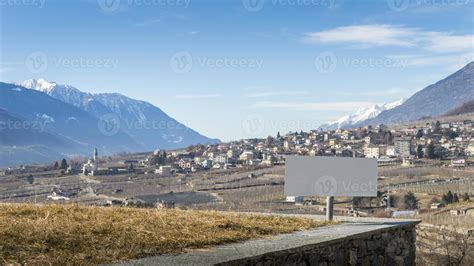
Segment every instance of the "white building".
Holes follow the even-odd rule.
[[[163,177],[167,177],[171,176],[171,166],[160,166],[155,172]]]
[[[209,159],[205,160],[204,159],[201,163],[202,167],[206,169],[208,169],[212,168],[213,164],[213,161]]]
[[[94,176],[94,175],[98,168],[98,153],[97,148],[94,148],[93,158],[92,159],[90,158],[89,157],[88,162],[83,165],[83,169],[82,171],[84,175],[87,175]]]
[[[372,145],[368,145],[368,146],[364,148],[364,156],[367,158],[379,158],[381,154],[380,153],[380,148],[378,146]]]
[[[304,197],[302,196],[286,196],[286,202],[301,203],[305,202],[304,201]]]
[[[466,151],[468,155],[473,156],[474,154],[474,139],[471,139]]]
[[[239,159],[242,160],[246,161],[250,160],[254,158],[254,153],[251,151],[245,151],[240,155]]]
[[[411,146],[411,142],[410,140],[402,139],[396,139],[394,142],[396,156],[403,157],[401,158],[406,158],[410,156]]]
[[[396,153],[395,146],[387,146],[386,155],[392,157],[396,156]]]
[[[227,154],[220,154],[214,157],[214,162],[218,163],[222,163],[223,164],[227,163],[228,159]]]

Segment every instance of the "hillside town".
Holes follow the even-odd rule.
[[[421,126],[408,127],[400,130],[392,129],[384,125],[363,127],[356,129],[339,129],[331,131],[315,130],[308,132],[291,132],[282,136],[278,131],[276,138],[270,136],[265,139],[247,139],[225,143],[210,145],[195,145],[182,150],[168,151],[156,151],[144,160],[123,162],[132,169],[137,166],[146,171],[153,170],[162,175],[168,176],[172,173],[186,173],[216,169],[227,169],[235,167],[252,166],[268,167],[284,164],[286,155],[321,156],[354,157],[377,158],[379,165],[406,165],[423,164],[427,159],[438,160],[451,167],[464,167],[473,162],[469,159],[474,155],[474,140],[472,136],[474,122],[469,120],[454,122],[431,122]],[[117,170],[111,167],[110,171]]]
[[[376,158],[379,165],[393,165],[406,166],[429,163],[430,159],[438,161],[449,167],[463,167],[473,164],[472,157],[474,153],[474,140],[472,136],[474,125],[472,119],[453,122],[429,122],[421,126],[408,126],[401,129],[394,129],[384,125],[363,127],[355,129],[339,129],[328,131],[320,129],[307,132],[290,132],[283,135],[278,132],[275,137],[269,136],[263,139],[255,138],[216,144],[205,145],[201,144],[190,146],[185,149],[167,151],[158,149],[151,154],[141,154],[114,164],[105,163],[100,165],[99,161],[98,149],[94,149],[92,157],[81,165],[79,161],[73,161],[69,164],[63,166],[66,173],[80,173],[91,176],[130,173],[151,173],[166,177],[176,174],[186,174],[214,169],[228,169],[245,167],[258,168],[284,164],[286,155]],[[19,168],[6,168],[2,173],[3,175],[19,171],[27,165]],[[56,161],[56,166],[50,166],[54,169],[59,167]]]

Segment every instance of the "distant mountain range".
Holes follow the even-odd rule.
[[[0,123],[5,125],[0,132],[0,165],[9,165],[21,163],[30,163],[57,160],[60,156],[89,155],[92,148],[96,147],[104,154],[112,154],[122,152],[131,152],[150,151],[156,149],[169,149],[180,148],[199,143],[216,143],[220,140],[207,138],[170,117],[160,109],[147,102],[135,100],[119,94],[113,93],[94,94],[83,92],[73,86],[40,80],[28,80],[20,84],[0,83]]]
[[[347,128],[367,120],[373,118],[374,118],[384,111],[392,109],[402,104],[406,99],[400,99],[394,102],[381,105],[376,105],[369,107],[360,109],[353,114],[344,116],[335,121],[331,122],[321,125],[321,128],[328,130],[332,130],[340,128]]]
[[[442,80],[435,83],[417,92],[402,104],[392,109],[384,111],[374,118],[366,120],[360,123],[355,126],[386,124],[395,124],[413,121],[417,120],[423,117],[434,117],[439,116],[458,106],[470,100],[474,99],[474,62],[471,62],[460,70]]]
[[[434,117],[442,115],[452,110],[451,113],[461,112],[461,110],[453,110],[457,107],[464,109],[472,108],[472,104],[462,105],[474,99],[474,62],[471,62],[460,70],[442,80],[419,91],[406,100],[399,100],[393,103],[361,109],[354,114],[345,116],[333,122],[327,123],[320,126],[324,129],[349,128],[354,128],[367,125],[391,124],[395,124],[414,121],[424,117]]]

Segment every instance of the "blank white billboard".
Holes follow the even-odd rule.
[[[377,159],[338,157],[291,156],[286,156],[284,196],[358,196],[373,197],[377,196]]]

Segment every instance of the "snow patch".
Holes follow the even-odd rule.
[[[36,114],[37,118],[42,119],[44,122],[49,123],[53,123],[55,122],[54,118],[46,114],[37,114],[39,113]]]
[[[394,102],[381,105],[376,105],[369,107],[360,109],[353,114],[344,116],[335,121],[327,123],[323,127],[332,129],[333,128],[340,128],[357,124],[366,120],[374,118],[379,115],[383,111],[392,109],[404,103],[406,99],[402,98]]]

